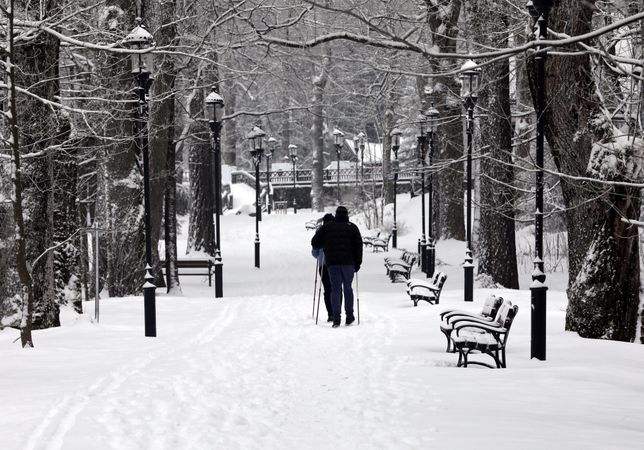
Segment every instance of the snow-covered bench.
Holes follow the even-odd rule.
[[[414,306],[417,306],[418,302],[422,300],[432,304],[439,304],[441,292],[448,276],[443,272],[435,272],[432,281],[420,279],[410,279],[407,283],[407,292],[414,304]]]
[[[447,342],[446,352],[452,351],[451,346],[451,334],[454,329],[454,325],[457,321],[476,320],[486,323],[493,323],[500,307],[504,300],[502,297],[498,297],[492,294],[485,300],[481,313],[475,313],[456,309],[446,310],[440,313],[441,322],[440,327],[441,332],[446,336]]]
[[[392,283],[401,277],[409,280],[412,269],[418,258],[418,254],[406,251],[404,251],[400,257],[387,257],[384,259],[384,263],[386,270],[386,275],[390,278]]]
[[[390,232],[386,237],[381,238],[379,237],[375,238],[371,241],[372,251],[375,252],[378,250],[383,250],[384,252],[388,252],[389,248],[389,243],[392,236]]]
[[[475,364],[493,368],[506,368],[506,346],[510,330],[519,307],[506,300],[502,304],[495,320],[491,323],[473,320],[459,320],[454,323],[455,336],[451,336],[455,350],[459,352],[458,367],[466,367],[470,364]],[[470,361],[469,356],[473,352],[489,355],[494,360],[495,366],[481,361]]]

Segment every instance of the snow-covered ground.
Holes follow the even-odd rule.
[[[319,325],[311,318],[316,264],[309,251],[312,232],[305,230],[304,221],[321,216],[302,209],[295,216],[290,209],[288,215],[264,215],[260,226],[261,270],[253,267],[254,217],[227,214],[222,220],[222,253],[224,264],[224,299],[216,299],[204,278],[183,277],[183,297],[157,293],[157,338],[144,338],[142,297],[101,299],[100,324],[92,321],[94,303],[85,303],[86,315],[65,311],[61,328],[34,332],[35,349],[21,350],[16,330],[0,331],[0,400],[0,449],[457,449],[641,449],[644,441],[644,388],[644,345],[582,339],[564,330],[566,301],[562,276],[549,277],[547,361],[530,360],[530,291],[499,290],[494,292],[517,303],[520,309],[509,339],[508,369],[456,368],[456,355],[444,353],[445,341],[439,330],[438,312],[451,306],[478,311],[489,290],[475,289],[475,304],[464,304],[462,285],[463,242],[450,241],[438,243],[439,268],[449,275],[439,306],[409,302],[402,283],[391,284],[384,274],[383,254],[367,252],[359,277],[360,325],[331,329],[322,310]],[[419,200],[400,195],[399,216],[409,233],[399,237],[399,247],[416,248]],[[529,285],[529,275],[523,274],[522,286]]]

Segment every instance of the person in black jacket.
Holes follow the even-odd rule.
[[[324,296],[323,296],[328,316],[327,322],[333,322],[333,313],[331,299],[331,285],[323,249],[319,248],[312,248],[312,254],[318,261],[318,266],[322,284],[324,289]],[[322,219],[322,224],[326,224],[334,219],[333,213],[326,213]]]
[[[362,261],[362,253],[363,247],[361,234],[357,226],[349,221],[348,210],[343,206],[338,206],[334,220],[325,224],[317,230],[311,241],[312,249],[323,249],[327,268],[331,284],[331,300],[333,316],[333,328],[339,327],[341,320],[341,306],[342,300],[341,295],[344,291],[346,325],[351,325],[355,319],[353,311],[353,297],[352,284],[354,273],[359,271]]]

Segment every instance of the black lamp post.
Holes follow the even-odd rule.
[[[537,125],[536,148],[536,200],[535,223],[535,251],[534,268],[532,276],[531,293],[531,358],[546,360],[546,314],[547,288],[545,284],[546,278],[543,259],[543,190],[544,140],[545,80],[545,61],[547,53],[545,48],[538,47],[535,57],[536,83],[536,105]],[[555,2],[554,0],[531,0],[527,5],[530,13],[536,20],[536,37],[538,41],[546,39],[549,13]]]
[[[473,301],[473,279],[474,267],[472,253],[472,231],[471,229],[472,221],[472,142],[474,123],[474,109],[478,96],[479,82],[481,69],[474,61],[468,60],[461,68],[461,97],[464,103],[467,114],[466,120],[467,146],[466,181],[467,185],[466,208],[466,239],[467,243],[465,260],[463,264],[464,270],[464,301]]]
[[[135,28],[124,38],[124,44],[132,50],[131,57],[132,71],[138,82],[137,92],[138,96],[138,103],[136,111],[136,122],[137,146],[143,157],[144,197],[145,256],[146,260],[145,275],[145,283],[143,284],[145,336],[156,337],[156,306],[154,278],[151,272],[152,268],[152,251],[150,213],[150,176],[148,126],[148,109],[147,96],[152,82],[153,60],[151,50],[154,46],[152,35],[142,26],[142,19],[137,16]]]
[[[425,222],[426,218],[425,197],[425,167],[426,147],[425,116],[421,114],[419,122],[420,128],[418,138],[418,169],[421,179],[421,236],[418,242],[418,251],[420,258],[420,266],[422,272],[427,273],[426,260],[426,235]]]
[[[397,184],[399,169],[398,153],[400,146],[400,137],[402,133],[398,128],[394,128],[390,133],[392,140],[392,149],[394,153],[394,161],[392,167],[394,186],[393,220],[392,237],[392,247],[397,249]]]
[[[427,132],[429,144],[428,161],[430,167],[429,171],[428,190],[428,236],[426,248],[427,265],[426,266],[426,275],[428,279],[434,275],[435,267],[435,242],[433,234],[433,177],[431,169],[433,158],[435,139],[438,123],[439,112],[432,104],[429,110],[425,113],[428,120],[428,128]]]
[[[297,212],[297,208],[296,197],[297,199],[296,186],[297,178],[296,163],[298,158],[297,155],[297,146],[294,144],[290,144],[288,147],[289,155],[288,155],[292,163],[293,169],[293,202],[294,214],[298,213]]]
[[[269,137],[267,141],[268,147],[266,153],[267,184],[268,194],[268,198],[267,213],[270,215],[272,207],[272,191],[270,181],[270,172],[271,160],[275,150],[277,144],[277,140],[273,137]]]
[[[333,133],[336,152],[337,158],[337,199],[338,205],[341,204],[340,177],[340,159],[343,141],[344,133],[338,129],[334,129]]]
[[[260,190],[259,169],[263,152],[263,138],[265,137],[265,133],[259,126],[255,126],[247,136],[251,145],[251,154],[255,167],[255,173],[256,207],[255,222],[256,226],[255,245],[255,267],[260,269],[260,249],[259,224],[261,209],[260,198],[259,194]]]
[[[221,157],[220,136],[224,107],[224,100],[213,88],[211,93],[207,96],[205,100],[207,115],[211,133],[211,145],[214,164],[213,166],[214,170],[214,188],[212,194],[214,199],[215,227],[215,297],[219,298],[223,297],[223,264],[221,252],[220,216],[222,213],[221,196]]]
[[[361,194],[361,198],[363,197],[362,195],[364,192],[364,155],[366,139],[366,135],[362,132],[358,133],[358,138],[360,153],[360,178]]]

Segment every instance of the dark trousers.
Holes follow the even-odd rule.
[[[340,321],[342,301],[342,292],[344,293],[345,309],[346,318],[354,318],[353,307],[354,300],[353,296],[352,283],[354,275],[354,265],[332,265],[327,267],[331,284],[331,300],[333,315],[332,317],[334,321]]]
[[[331,284],[329,276],[328,269],[326,266],[320,266],[320,272],[324,293],[324,299],[325,305],[329,318],[333,318],[333,312],[331,300],[331,290],[332,292]]]

